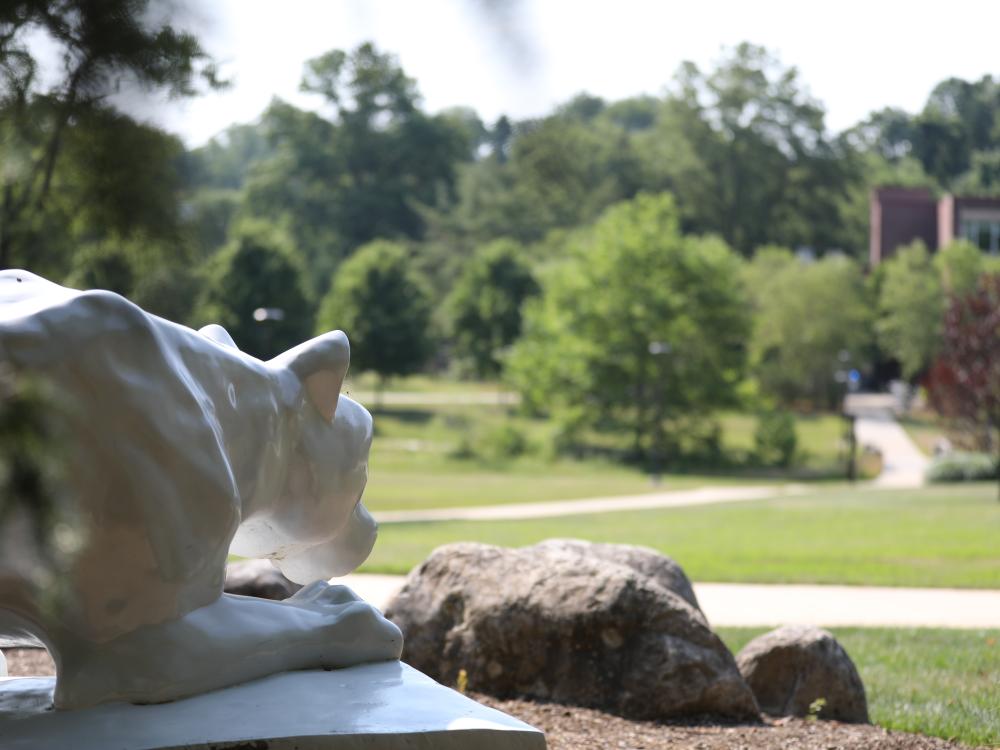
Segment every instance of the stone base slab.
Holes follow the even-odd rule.
[[[287,672],[175,702],[155,705],[108,704],[76,711],[52,710],[53,677],[0,679],[0,747],[9,750],[45,748],[73,748],[77,750],[219,750],[240,748],[258,750],[432,750],[545,750],[544,735],[533,727],[444,687],[401,662],[386,662],[338,670]]]

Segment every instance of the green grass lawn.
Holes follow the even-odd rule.
[[[546,461],[523,459],[490,466],[471,461],[452,459],[439,453],[374,449],[370,465],[370,478],[365,494],[365,505],[372,510],[400,510],[547,501],[648,493],[699,487],[711,484],[774,484],[776,480],[730,476],[683,474],[665,475],[655,484],[648,475],[636,469],[599,461]]]
[[[374,411],[376,433],[370,462],[371,478],[366,496],[370,508],[384,510],[557,500],[662,491],[714,484],[772,483],[830,476],[838,464],[840,425],[835,416],[801,417],[799,427],[804,462],[793,471],[748,469],[737,466],[664,473],[654,485],[646,469],[598,456],[576,459],[553,457],[551,449],[554,426],[546,420],[522,416],[500,405],[426,405],[385,407]],[[755,419],[751,415],[721,414],[724,449],[733,456],[743,456],[752,448]],[[511,458],[498,449],[498,437],[506,431],[514,431],[525,444],[522,454]],[[605,449],[615,450],[614,439],[602,436]]]
[[[942,485],[918,490],[892,491],[841,487],[821,489],[803,496],[720,505],[515,521],[384,524],[365,572],[407,573],[437,546],[454,541],[477,541],[505,546],[522,546],[556,536],[650,546],[675,558],[695,581],[783,583],[826,583],[874,585],[1000,588],[1000,509],[992,483],[976,485]]]
[[[598,458],[582,460],[548,458],[547,450],[553,429],[548,421],[510,414],[507,408],[488,406],[435,406],[382,408],[374,413],[376,433],[372,448],[369,484],[365,494],[367,506],[375,511],[544,501],[654,492],[715,484],[773,483],[779,479],[733,475],[665,474],[655,484],[643,469]],[[519,432],[526,442],[525,454],[511,459],[491,455],[491,435],[507,426]],[[459,459],[455,454],[462,444],[470,445],[480,454]]]
[[[799,414],[794,416],[796,425],[798,462],[801,467],[819,472],[837,471],[841,463],[841,447],[844,434],[844,422],[839,416],[832,414],[803,415]],[[723,442],[726,449],[737,452],[747,453],[754,448],[754,435],[757,425],[757,420],[754,414],[736,413],[725,413],[718,416],[723,432]]]
[[[509,389],[496,382],[462,380],[444,377],[419,374],[392,378],[385,384],[385,392],[426,393],[471,393],[492,392]],[[364,373],[358,374],[350,373],[344,385],[344,391],[349,394],[354,391],[370,394],[376,390],[377,380],[373,373]]]
[[[864,682],[872,721],[884,727],[938,736],[976,745],[1000,745],[1000,630],[889,629],[875,628],[838,628],[832,630],[854,661]],[[734,653],[765,630],[746,628],[717,628],[718,633]]]

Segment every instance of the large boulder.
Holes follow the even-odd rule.
[[[508,549],[469,542],[440,547],[409,576],[404,586],[388,606],[385,614],[404,631],[404,660],[446,684],[455,684],[460,670],[466,670],[469,688],[501,697],[521,696],[608,710],[631,718],[653,719],[709,714],[735,718],[750,718],[759,715],[752,693],[738,672],[734,659],[697,608],[662,583],[677,577],[647,573],[650,550],[619,558],[642,562],[634,565],[612,559],[613,546],[571,541],[550,541],[533,547]],[[662,563],[662,571],[676,564]]]
[[[696,609],[701,612],[692,584],[679,564],[671,558],[661,554],[648,547],[622,544],[596,543],[574,539],[551,539],[539,543],[535,548],[560,553],[573,554],[624,565],[653,580],[665,589],[678,595]]]
[[[226,593],[257,597],[275,600],[285,600],[303,587],[291,581],[267,559],[248,559],[227,564],[224,588]]]
[[[820,718],[867,724],[869,720],[864,686],[854,664],[844,649],[829,632],[820,628],[805,626],[785,626],[754,639],[741,650],[736,659],[740,670],[753,692],[763,712],[774,715],[804,716],[810,713],[810,706]]]

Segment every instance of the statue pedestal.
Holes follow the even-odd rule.
[[[422,750],[545,750],[544,734],[527,724],[475,702],[400,662],[384,662],[337,670],[287,672],[175,702],[155,705],[108,704],[76,711],[52,711],[53,678],[0,678],[0,747],[9,750],[71,747],[77,750],[135,750],[257,748],[272,750],[352,750]]]

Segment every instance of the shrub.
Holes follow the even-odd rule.
[[[794,416],[789,412],[777,410],[760,414],[754,436],[755,446],[755,455],[762,464],[786,467],[792,463],[797,447],[797,439]]]
[[[481,442],[483,454],[496,459],[516,458],[529,452],[529,442],[523,431],[510,424],[503,424],[485,433]]]
[[[460,459],[480,459],[486,461],[502,461],[519,457],[532,451],[532,446],[524,432],[513,424],[505,423],[477,433],[468,429],[463,430],[459,440],[449,453],[450,457]]]
[[[980,481],[993,479],[997,477],[997,465],[994,459],[989,454],[970,452],[954,452],[935,458],[927,469],[926,476],[929,482]]]

